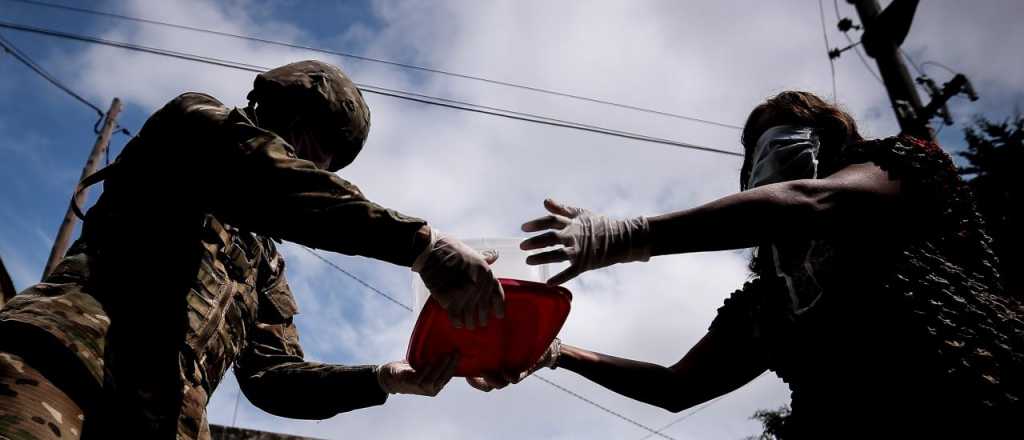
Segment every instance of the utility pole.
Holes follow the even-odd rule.
[[[847,0],[856,7],[864,31],[861,40],[866,53],[875,60],[888,94],[902,133],[929,140],[936,140],[929,121],[936,116],[941,116],[947,126],[953,123],[945,103],[953,96],[963,92],[973,101],[979,99],[965,75],[958,74],[940,90],[931,79],[923,75],[917,81],[929,90],[931,101],[928,105],[923,105],[911,76],[900,53],[900,47],[909,32],[919,0],[895,0],[882,11],[877,0]],[[848,18],[839,21],[839,29],[846,33],[852,26]],[[830,57],[836,57],[850,47],[830,52]]]
[[[76,220],[72,204],[80,206],[86,202],[87,190],[84,189],[80,192],[74,194],[59,229],[43,273],[43,280],[48,276],[64,256],[68,248]],[[105,115],[102,127],[81,174],[80,181],[95,172],[101,159],[109,147],[109,142],[116,125],[116,120],[122,108],[121,100],[114,98],[109,109]]]
[[[919,119],[923,106],[911,76],[899,53],[899,48],[908,33],[918,0],[896,0],[883,12],[877,0],[848,0],[857,10],[864,32],[861,40],[866,53],[875,59],[902,132],[908,134],[930,140],[935,138],[926,118],[922,123]]]

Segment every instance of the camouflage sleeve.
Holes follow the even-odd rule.
[[[383,404],[388,395],[380,388],[373,366],[344,366],[305,361],[292,316],[298,311],[282,271],[270,288],[261,293],[257,321],[249,335],[246,345],[235,364],[235,373],[242,391],[254,405],[274,415],[300,419],[325,419],[342,412]]]
[[[427,222],[382,207],[368,200],[357,187],[333,173],[319,169],[311,162],[297,158],[293,148],[273,133],[254,127],[236,110],[228,119],[229,144],[239,146],[225,153],[221,166],[212,173],[222,180],[219,186],[227,191],[210,204],[210,209],[231,223],[258,233],[330,251],[373,258],[409,267],[430,239],[420,230]]]

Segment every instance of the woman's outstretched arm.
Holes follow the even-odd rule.
[[[752,247],[764,242],[792,238],[812,238],[826,236],[835,231],[868,231],[891,219],[898,209],[899,181],[891,180],[885,171],[870,162],[848,166],[824,179],[802,179],[767,185],[730,195],[698,207],[649,218],[651,255],[658,255],[743,248]]]
[[[536,250],[552,246],[557,248],[528,256],[527,263],[533,265],[569,261],[571,266],[547,280],[552,284],[561,284],[586,271],[626,262],[647,260],[650,256],[754,247],[763,243],[787,239],[824,238],[837,233],[847,235],[861,233],[868,235],[880,230],[882,225],[913,224],[907,221],[893,222],[894,217],[911,212],[900,203],[900,183],[874,164],[864,163],[849,166],[823,179],[802,179],[767,185],[730,195],[698,207],[656,216],[618,220],[549,200],[544,203],[550,214],[527,222],[522,227],[524,232],[540,232],[520,243],[523,250]]]
[[[737,344],[721,334],[709,332],[677,363],[667,367],[650,363],[615,357],[563,344],[557,366],[573,371],[602,386],[621,395],[675,412],[679,412],[737,389],[757,377],[766,370],[766,366],[755,355],[749,344]]]

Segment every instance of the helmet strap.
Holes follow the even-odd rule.
[[[257,127],[262,128],[256,110],[257,102],[253,100],[249,100],[248,104],[245,108],[247,115],[251,118],[253,122]]]

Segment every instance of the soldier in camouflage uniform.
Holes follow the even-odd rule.
[[[352,162],[368,134],[369,112],[358,89],[337,67],[307,60],[258,75],[247,108],[228,108],[207,94],[183,93],[154,114],[111,166],[85,183],[105,179],[105,191],[85,218],[82,235],[50,276],[16,296],[0,312],[0,439],[103,438],[210,438],[204,407],[226,371],[232,364],[242,391],[253,404],[275,416],[321,420],[342,412],[384,403],[389,393],[436,394],[454,373],[457,353],[420,372],[399,361],[377,366],[343,366],[304,361],[293,318],[298,312],[275,241],[285,239],[309,246],[413,267],[456,321],[469,327],[503,311],[503,294],[488,265],[497,255],[484,256],[455,240],[432,231],[425,222],[373,204],[353,185],[332,173]]]

